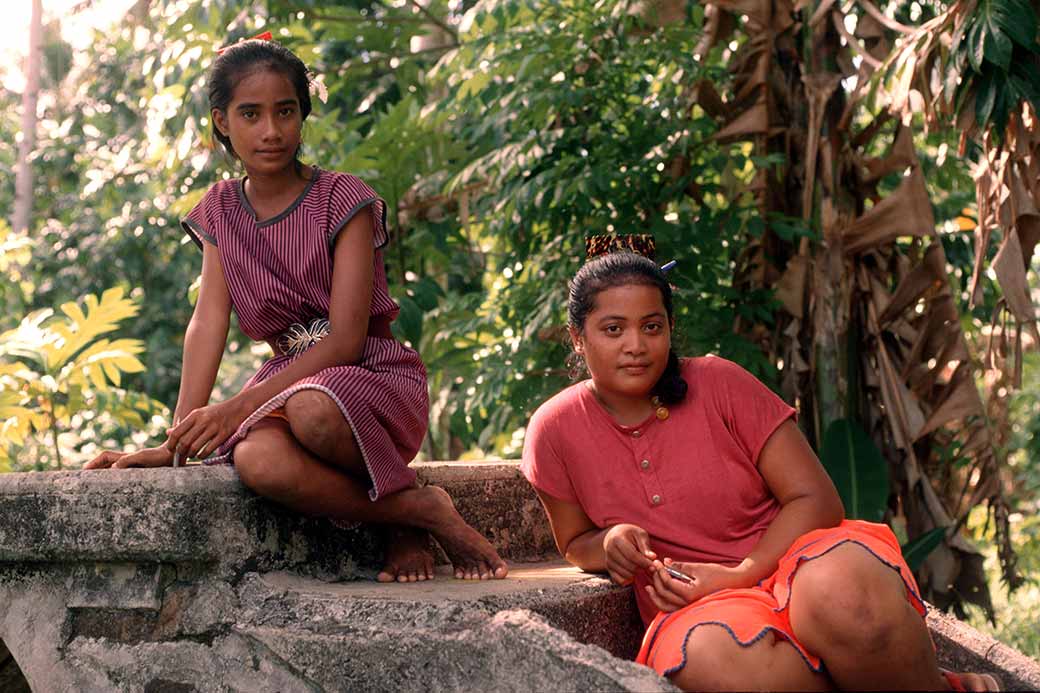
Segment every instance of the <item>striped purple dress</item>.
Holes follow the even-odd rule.
[[[418,354],[395,340],[388,327],[400,309],[389,295],[381,248],[387,244],[386,205],[369,186],[355,176],[313,168],[313,177],[297,200],[278,216],[260,222],[246,197],[241,178],[217,182],[182,222],[182,227],[201,248],[203,241],[216,245],[233,306],[242,331],[252,339],[268,342],[276,352],[247,383],[246,389],[276,374],[307,348],[309,339],[328,320],[333,263],[332,251],[336,237],[357,213],[371,214],[375,246],[373,293],[362,359],[355,365],[330,367],[294,383],[257,409],[205,463],[231,463],[234,447],[258,421],[283,406],[290,396],[304,389],[320,390],[335,401],[356,437],[373,485],[368,493],[373,500],[411,485],[417,475],[407,466],[418,451],[428,426],[428,400],[425,368]]]

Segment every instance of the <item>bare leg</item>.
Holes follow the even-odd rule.
[[[804,563],[794,576],[790,606],[790,618],[795,637],[824,661],[828,672],[839,688],[855,690],[948,690],[949,686],[939,671],[934,650],[924,620],[908,601],[906,588],[900,576],[863,547],[851,542],[837,547],[821,557]]]
[[[456,577],[468,579],[504,578],[509,569],[491,545],[462,519],[445,490],[432,486],[408,489],[371,501],[364,485],[345,472],[324,463],[300,445],[287,423],[276,420],[267,420],[254,427],[235,449],[235,465],[243,482],[257,493],[307,515],[333,518],[341,521],[404,525],[428,531],[437,539],[454,565]]]
[[[360,448],[351,429],[334,401],[324,393],[317,390],[303,390],[291,396],[286,402],[285,409],[292,434],[303,448],[322,461],[344,470],[353,477],[364,483],[368,483],[369,477]],[[382,528],[385,551],[384,566],[376,577],[379,582],[412,582],[433,579],[433,555],[429,546],[430,535],[428,531],[399,525],[388,525]]]
[[[684,691],[824,691],[835,690],[832,683],[825,674],[812,671],[793,645],[770,633],[747,647],[738,644],[721,625],[707,624],[694,629],[687,642],[686,662],[683,668],[671,676],[672,682]]]

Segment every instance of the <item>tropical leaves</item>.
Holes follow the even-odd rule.
[[[124,296],[124,289],[117,287],[105,291],[100,297],[89,295],[82,301],[62,304],[60,316],[50,309],[34,311],[24,318],[18,326],[0,335],[0,465],[9,470],[14,451],[24,446],[34,434],[50,434],[55,462],[60,469],[62,456],[57,436],[72,425],[73,418],[85,411],[109,416],[116,422],[137,427],[145,427],[145,416],[161,410],[161,405],[145,396],[120,389],[123,374],[140,372],[145,368],[137,356],[144,351],[143,342],[135,339],[113,339],[103,336],[118,329],[121,322],[137,314],[138,308],[134,301]]]

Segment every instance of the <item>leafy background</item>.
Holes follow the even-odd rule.
[[[158,441],[176,397],[181,350],[200,265],[198,252],[179,231],[178,222],[214,181],[242,173],[212,146],[204,75],[219,46],[268,28],[310,66],[329,91],[305,125],[305,159],[326,168],[350,171],[365,179],[388,200],[394,237],[385,257],[393,294],[402,307],[394,332],[421,352],[430,372],[431,428],[421,454],[426,459],[518,457],[527,418],[541,402],[568,382],[563,324],[567,281],[583,260],[584,236],[593,233],[653,232],[660,261],[676,259],[677,337],[685,354],[717,353],[742,364],[779,392],[782,369],[740,323],[767,335],[776,330],[779,301],[770,290],[735,285],[734,276],[748,243],[774,234],[791,243],[818,238],[812,226],[795,217],[761,216],[753,195],[757,174],[781,177],[783,160],[717,134],[719,121],[689,99],[691,84],[732,85],[726,65],[738,41],[698,53],[708,20],[702,5],[682,3],[681,21],[657,21],[674,3],[575,0],[556,2],[364,0],[322,1],[141,0],[115,29],[96,33],[89,48],[78,54],[61,41],[57,17],[47,25],[35,169],[33,220],[28,234],[0,225],[0,470],[25,471],[79,465],[103,447],[132,447]],[[948,278],[969,341],[983,350],[989,319],[1002,295],[992,276],[982,275],[975,304],[969,305],[975,251],[970,234],[978,218],[969,161],[981,151],[972,141],[958,157],[962,132],[949,121],[913,135],[948,264]],[[957,28],[951,68],[959,101],[973,98],[977,122],[1005,124],[1016,98],[1035,99],[1035,31],[1006,23],[1007,12],[1024,13],[1014,2],[989,1]],[[1040,371],[1035,354],[1026,354],[1023,385],[1010,400],[1006,474],[1022,573],[1034,577],[1040,569],[1040,525],[1034,519],[1040,495]],[[998,583],[993,528],[985,512],[977,512],[968,527],[983,546],[999,617],[989,625],[980,611],[970,612],[974,621],[1037,657],[1040,596],[1033,582],[1010,594]],[[20,95],[0,88],[0,211],[12,209]],[[215,396],[234,393],[268,353],[232,328]],[[945,5],[895,1],[885,9],[899,21],[920,26],[941,15]],[[953,449],[947,465],[964,464]]]

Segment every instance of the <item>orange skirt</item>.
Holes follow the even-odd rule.
[[[848,542],[858,543],[884,564],[900,574],[907,589],[908,601],[924,618],[926,609],[911,571],[904,561],[896,538],[886,525],[846,519],[838,527],[811,531],[799,537],[780,560],[776,571],[753,588],[723,590],[709,595],[675,612],[658,614],[648,628],[636,661],[651,667],[661,675],[668,676],[682,669],[686,661],[686,647],[690,634],[700,626],[710,624],[723,626],[740,646],[749,646],[771,632],[793,645],[813,672],[822,671],[822,661],[810,652],[794,637],[789,618],[789,605],[792,581],[801,563],[819,558],[838,546]]]

